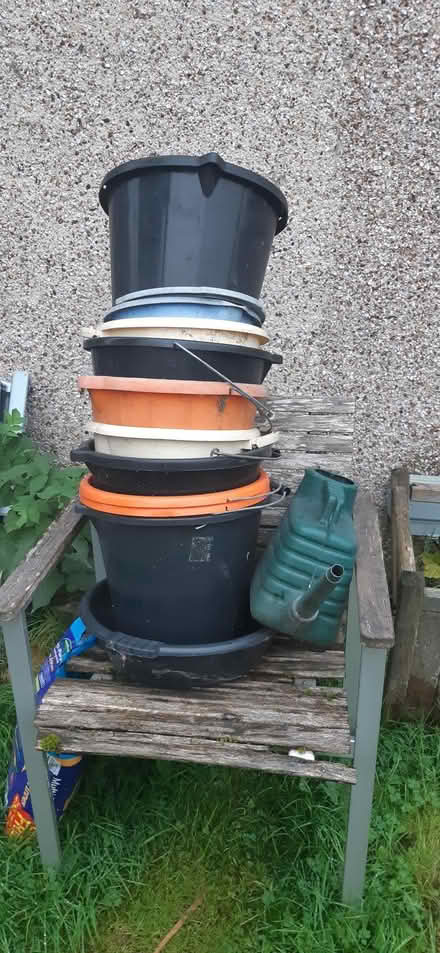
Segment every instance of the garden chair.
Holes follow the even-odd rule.
[[[369,497],[359,492],[355,512],[359,549],[349,600],[345,640],[328,652],[316,652],[282,638],[276,639],[264,660],[246,679],[195,693],[151,689],[114,682],[104,653],[97,648],[88,657],[80,656],[69,666],[72,670],[106,675],[106,680],[58,679],[49,690],[36,713],[33,680],[25,611],[38,584],[58,561],[83,522],[71,503],[0,590],[0,624],[3,628],[13,691],[28,773],[41,856],[45,864],[57,866],[61,860],[58,830],[48,786],[44,738],[56,734],[61,751],[134,756],[240,767],[349,784],[350,794],[342,896],[345,903],[357,904],[363,892],[386,660],[394,635],[377,512]],[[348,399],[281,398],[270,401],[281,436],[282,457],[269,465],[272,475],[295,487],[307,465],[351,475],[354,407]],[[260,539],[263,546],[284,511],[285,503],[264,512]],[[97,537],[93,535],[97,580],[105,575]],[[316,760],[302,760],[300,748],[312,750]]]

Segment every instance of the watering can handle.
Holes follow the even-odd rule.
[[[273,416],[273,412],[269,410],[258,400],[250,395],[238,385],[197,355],[179,342],[174,341],[174,346],[180,349],[193,358],[198,361],[221,379],[227,383],[243,397],[250,401],[266,420],[269,426],[269,433],[272,429],[271,420]]]
[[[339,509],[339,502],[338,498],[334,495],[330,495],[324,509],[320,522],[330,528],[336,517]]]

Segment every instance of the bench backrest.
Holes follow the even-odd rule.
[[[268,405],[274,413],[273,429],[280,432],[279,446],[281,453],[280,459],[265,463],[265,468],[274,479],[295,489],[302,478],[305,468],[310,467],[314,468],[318,467],[350,477],[353,469],[353,438],[355,403],[345,398],[309,397],[280,397],[268,400]],[[260,545],[266,544],[271,529],[277,525],[284,512],[287,502],[263,510],[260,534]]]

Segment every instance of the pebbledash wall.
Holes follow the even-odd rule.
[[[64,461],[83,433],[89,410],[75,383],[90,362],[81,345],[81,328],[97,322],[111,302],[107,221],[96,199],[101,178],[114,164],[150,153],[202,153],[216,149],[225,158],[273,178],[288,195],[290,224],[275,243],[263,295],[272,348],[284,352],[284,366],[270,375],[271,387],[289,395],[349,395],[357,400],[356,455],[359,479],[380,496],[392,466],[402,462],[417,470],[440,472],[440,424],[438,240],[434,192],[439,152],[438,83],[433,67],[440,40],[440,11],[435,1],[403,0],[147,0],[18,0],[2,13],[0,179],[1,324],[0,376],[20,367],[31,371],[30,431]]]

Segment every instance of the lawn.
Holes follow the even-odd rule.
[[[89,759],[84,782],[61,825],[65,864],[58,877],[42,872],[35,842],[12,842],[0,835],[0,953],[153,953],[162,938],[196,898],[202,896],[201,905],[166,948],[168,953],[351,953],[364,949],[374,953],[438,953],[440,949],[440,741],[437,728],[418,723],[389,724],[382,730],[365,904],[362,912],[352,912],[340,905],[346,799],[346,787],[239,771],[127,759]],[[9,684],[0,685],[0,771],[5,778],[14,713]]]

